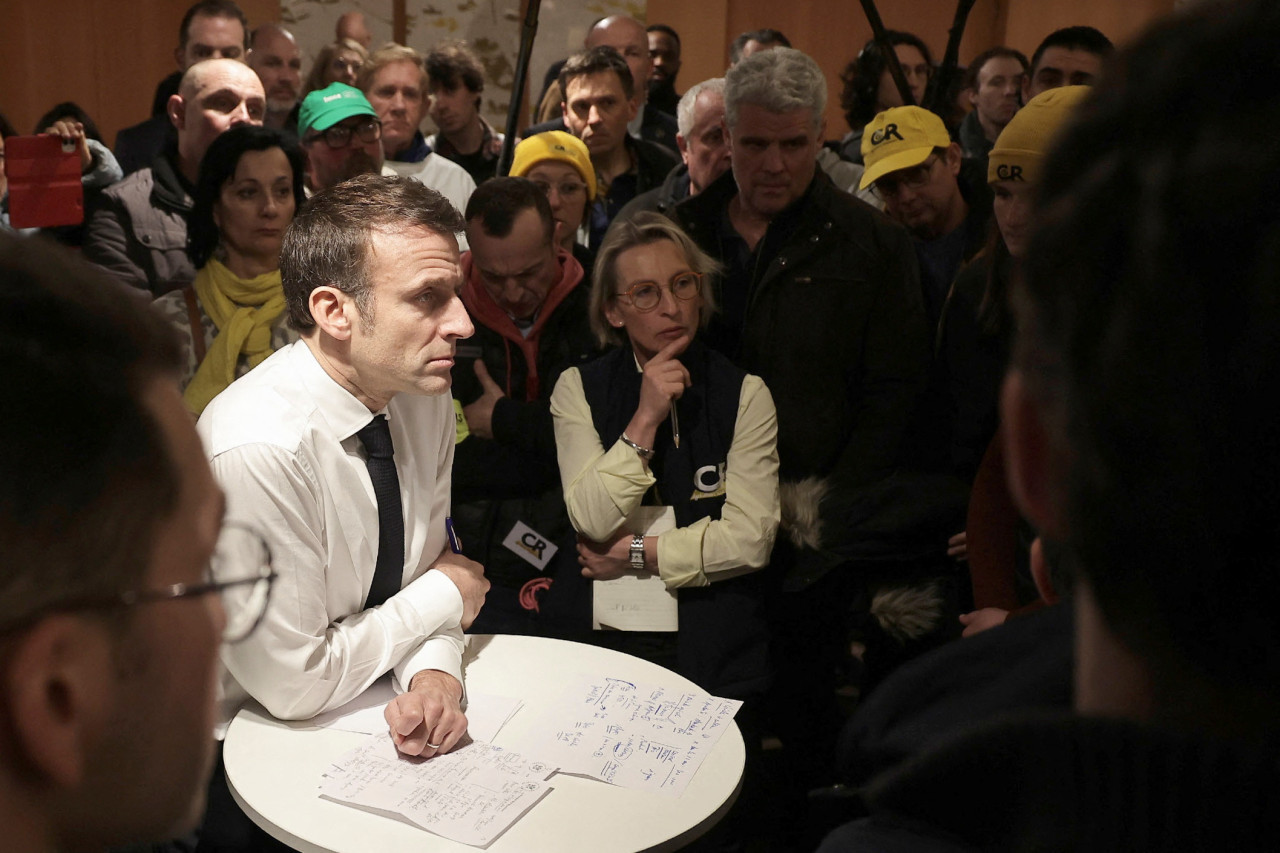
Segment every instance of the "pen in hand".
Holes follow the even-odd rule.
[[[673,399],[670,411],[671,424],[674,444],[675,448],[679,449],[680,441],[679,424],[676,405]]]
[[[460,538],[456,532],[453,521],[451,517],[446,517],[445,522],[446,531],[449,544],[451,551],[456,554],[462,554],[462,544]]]

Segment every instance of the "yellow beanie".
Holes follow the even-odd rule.
[[[539,162],[550,160],[567,163],[579,172],[587,186],[588,200],[594,200],[597,192],[596,175],[587,147],[580,139],[564,131],[547,131],[524,139],[516,146],[509,175],[513,177],[523,177]]]
[[[997,138],[988,158],[988,182],[1003,180],[1020,181],[1034,184],[1039,182],[1041,164],[1058,130],[1091,89],[1087,86],[1067,86],[1046,90],[1032,99],[1016,113]]]

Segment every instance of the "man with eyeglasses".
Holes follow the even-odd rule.
[[[936,329],[949,289],[961,265],[985,245],[991,213],[991,197],[983,172],[981,178],[972,175],[975,166],[965,166],[959,145],[951,140],[943,123],[935,114],[915,105],[882,110],[866,127],[861,145],[865,168],[859,188],[871,187],[885,205],[885,212],[910,231],[919,267],[924,304],[930,330]]]
[[[237,600],[253,607],[265,602],[271,581],[266,551],[254,534],[236,534],[239,547],[225,560],[224,504],[175,381],[180,352],[171,329],[118,284],[78,260],[35,242],[0,236],[0,334],[9,370],[8,392],[41,403],[0,421],[0,675],[0,813],[5,849],[54,852],[164,839],[189,831],[200,816],[214,755],[216,661],[220,640],[252,630],[258,614],[221,604],[217,591],[237,589]]]
[[[536,600],[529,584],[553,575],[558,560],[576,560],[576,551],[563,545],[572,534],[561,489],[549,400],[557,379],[566,368],[590,361],[599,353],[588,326],[587,288],[582,285],[583,270],[572,254],[554,242],[554,221],[547,195],[534,183],[521,177],[494,178],[476,188],[466,212],[470,252],[462,254],[461,264],[466,279],[461,296],[475,327],[475,334],[459,346],[453,393],[462,406],[469,435],[455,447],[453,486],[454,519],[467,555],[484,564],[491,586],[484,609],[471,630],[483,633],[537,633]]]
[[[316,193],[357,175],[383,173],[382,124],[375,110],[360,90],[336,81],[323,89],[312,92],[305,98],[300,109],[298,133],[308,158],[306,181],[309,194]]]

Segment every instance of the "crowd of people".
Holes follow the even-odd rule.
[[[840,74],[847,133],[826,128],[827,73],[777,29],[741,33],[723,76],[682,85],[680,33],[617,14],[590,23],[582,49],[553,67],[505,176],[498,173],[504,138],[481,114],[486,69],[466,42],[374,47],[360,12],[345,13],[306,76],[296,37],[275,21],[252,28],[233,0],[199,0],[180,21],[176,73],[159,85],[152,117],[120,132],[113,152],[75,103],[59,103],[35,127],[76,151],[88,210],[79,226],[15,230],[0,171],[0,341],[28,413],[0,420],[0,813],[19,849],[48,851],[145,842],[201,853],[282,849],[241,812],[222,774],[220,736],[249,697],[281,719],[307,719],[351,701],[389,671],[397,689],[384,717],[399,752],[429,759],[465,744],[465,633],[535,634],[608,646],[664,665],[715,695],[738,699],[747,760],[739,802],[693,850],[865,851],[1250,849],[1275,843],[1280,624],[1269,605],[1272,536],[1280,519],[1280,456],[1265,405],[1280,377],[1277,245],[1280,111],[1268,89],[1280,14],[1264,0],[1227,0],[1169,18],[1119,52],[1092,26],[1056,29],[1031,51],[992,45],[948,84],[920,35],[892,30],[866,44]],[[593,590],[628,575],[669,592],[674,622],[667,630],[611,630],[592,614]]]

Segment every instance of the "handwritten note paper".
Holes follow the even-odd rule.
[[[696,690],[678,691],[612,678],[583,678],[566,686],[557,705],[545,709],[528,731],[521,749],[559,766],[561,771],[591,776],[619,786],[680,795],[724,732],[742,704],[740,700],[721,699]]]
[[[486,847],[552,789],[544,780],[556,769],[552,764],[531,760],[517,753],[476,741],[451,753],[426,760],[400,756],[386,735],[376,735],[341,757],[324,773],[319,796],[369,811],[401,817],[433,833],[471,846]]]
[[[608,629],[628,631],[678,631],[677,597],[675,592],[668,589],[660,577],[653,575],[627,575],[614,580],[593,582],[593,629]],[[656,536],[676,527],[674,508],[670,506],[639,506],[628,516],[624,527],[635,535]]]

